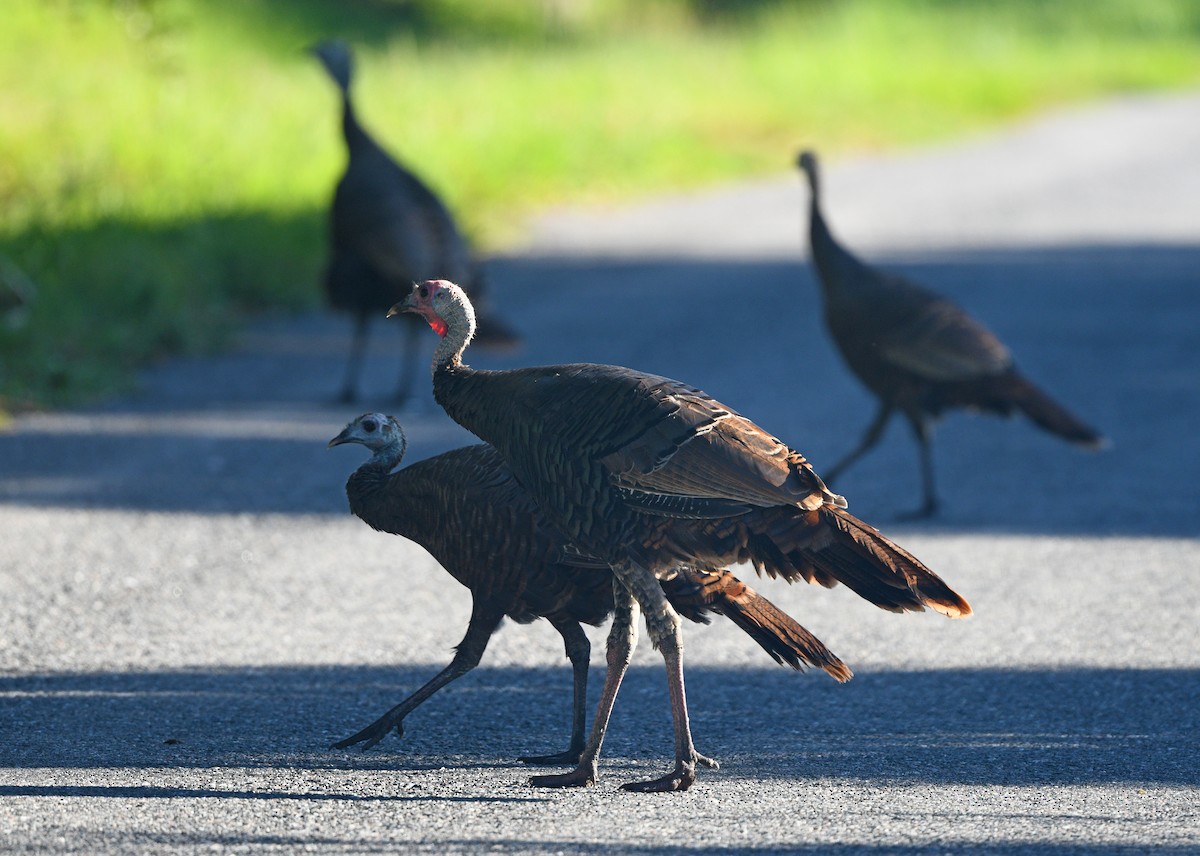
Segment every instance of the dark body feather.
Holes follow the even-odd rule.
[[[614,611],[612,577],[606,564],[573,549],[543,516],[494,450],[483,444],[457,449],[392,472],[404,450],[400,439],[355,471],[345,485],[351,511],[374,529],[405,537],[421,545],[456,579],[471,591],[473,606],[469,628],[452,664],[429,684],[362,731],[336,745],[340,748],[358,743],[371,747],[392,728],[402,733],[402,719],[436,690],[475,667],[504,615],[522,624],[544,617],[561,633],[575,672],[575,699],[571,747],[558,755],[523,759],[531,762],[576,761],[582,746],[589,644],[579,624],[599,625]],[[726,570],[705,571],[679,566],[663,576],[662,588],[679,612],[693,621],[707,622],[709,613],[726,615],[756,641],[775,661],[797,669],[815,664],[840,681],[852,674],[818,639]],[[369,425],[373,434],[394,427],[394,436],[403,438],[398,424],[380,414],[367,414],[352,423],[333,443],[369,441],[361,426]]]
[[[603,623],[612,609],[611,585],[601,563],[568,554],[561,539],[552,536],[521,487],[504,468],[495,451],[481,444],[459,449],[409,465],[391,474],[381,465],[366,464],[351,475],[346,486],[351,511],[374,529],[407,538],[423,546],[455,579],[470,590],[473,598],[487,600],[503,606],[503,613],[521,624],[552,615],[592,625]]]
[[[354,401],[370,318],[382,315],[411,289],[413,283],[433,276],[460,277],[477,300],[484,300],[484,278],[447,206],[419,177],[392,158],[359,123],[350,94],[352,57],[346,44],[328,41],[313,49],[340,90],[342,101],[342,132],[347,151],[346,167],[337,184],[329,213],[331,256],[323,278],[329,306],[351,313],[355,319],[355,332],[340,401]],[[409,396],[415,376],[419,325],[408,324],[406,352],[396,395],[400,401]],[[485,344],[507,346],[515,344],[519,337],[500,319],[490,314],[483,323]]]
[[[851,370],[880,401],[880,410],[859,445],[827,472],[830,481],[877,443],[892,413],[899,410],[908,420],[920,447],[924,494],[922,506],[914,516],[928,516],[938,508],[930,454],[931,422],[948,409],[965,408],[1006,416],[1021,412],[1041,428],[1075,444],[1093,448],[1103,444],[1103,437],[1021,375],[1003,342],[953,302],[902,277],[877,270],[863,263],[834,238],[821,211],[818,167],[814,154],[806,152],[798,160],[810,183],[809,238],[811,257],[822,288],[825,320],[834,343]]]
[[[683,562],[711,568],[747,561],[769,575],[832,586],[840,581],[877,606],[894,611],[921,610],[927,605],[950,615],[967,614],[970,607],[926,566],[841,508],[845,501],[830,492],[802,456],[748,420],[698,390],[683,383],[614,366],[577,364],[491,372],[455,367],[435,372],[435,397],[454,419],[503,449],[505,460],[571,542],[612,564],[623,562],[628,551],[642,564],[659,573]],[[603,418],[579,418],[580,413],[603,414]]]

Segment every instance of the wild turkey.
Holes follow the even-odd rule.
[[[875,604],[892,611],[935,609],[955,618],[971,612],[966,602],[923,564],[845,511],[845,499],[830,492],[800,454],[702,392],[679,382],[615,366],[576,364],[503,371],[474,371],[461,360],[475,327],[472,305],[462,290],[451,282],[424,282],[388,314],[409,310],[421,315],[442,338],[434,352],[434,397],[452,418],[493,445],[548,519],[574,546],[608,563],[619,580],[608,657],[609,668],[591,736],[575,771],[531,780],[540,787],[584,786],[594,783],[603,730],[636,637],[636,608],[644,610],[650,638],[665,657],[675,730],[676,769],[659,779],[622,786],[639,791],[684,790],[694,782],[697,757],[692,741],[684,692],[680,620],[665,598],[655,577],[679,563],[712,568],[748,560],[770,575],[831,585],[841,582]]]
[[[483,444],[457,449],[393,472],[403,458],[407,440],[395,418],[368,412],[350,423],[328,446],[358,442],[372,451],[372,458],[351,475],[345,487],[352,512],[375,529],[409,538],[427,549],[448,572],[471,591],[473,606],[468,628],[449,667],[365,729],[333,745],[338,749],[361,743],[365,752],[392,730],[403,735],[403,719],[438,690],[475,667],[505,615],[522,624],[544,616],[562,636],[575,679],[571,740],[567,750],[552,755],[520,758],[528,764],[577,763],[584,744],[585,705],[590,645],[580,623],[599,625],[613,610],[613,579],[604,564],[572,550],[550,526],[492,448]],[[813,635],[726,570],[705,571],[680,566],[661,581],[664,592],[677,611],[694,621],[708,623],[707,612],[725,615],[755,640],[775,661],[799,670],[806,664],[820,667],[840,682],[848,680],[852,672]]]
[[[383,313],[410,290],[413,283],[433,276],[462,277],[472,295],[482,301],[484,290],[482,271],[472,259],[465,240],[444,204],[417,176],[397,163],[363,128],[356,118],[350,94],[354,60],[346,43],[328,40],[311,49],[341,91],[343,111],[342,128],[348,154],[347,166],[336,187],[330,214],[332,254],[323,278],[330,306],[353,314],[356,324],[339,401],[355,401],[371,316]],[[396,399],[402,402],[410,395],[416,370],[420,323],[413,323],[408,330]],[[489,314],[483,325],[483,345],[508,348],[520,339],[501,319]]]
[[[961,406],[1008,416],[1019,410],[1040,427],[1075,444],[1098,449],[1106,440],[1017,372],[1008,349],[993,334],[954,303],[899,276],[877,271],[859,260],[833,238],[821,211],[818,165],[815,154],[806,150],[798,156],[798,166],[807,176],[811,191],[809,235],[811,254],[823,292],[826,324],[847,365],[880,401],[880,408],[859,444],[826,473],[830,483],[880,440],[887,422],[897,409],[907,418],[919,446],[923,491],[922,507],[903,516],[917,518],[932,516],[938,508],[930,447],[933,421],[945,410]]]

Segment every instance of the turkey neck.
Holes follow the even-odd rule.
[[[346,491],[352,513],[376,530],[403,535],[403,520],[397,520],[392,504],[386,500],[393,480],[392,470],[400,463],[399,448],[389,447],[378,452],[368,461],[351,474],[346,484]]]
[[[816,268],[825,306],[827,317],[835,314],[841,309],[861,298],[855,290],[847,287],[847,283],[863,282],[867,277],[865,265],[839,243],[833,235],[822,212],[819,175],[814,171],[809,177],[811,193],[809,209],[810,216],[809,235],[812,262]]]
[[[375,148],[376,144],[365,131],[357,119],[351,97],[348,89],[342,89],[342,128],[345,141],[351,151],[367,148]]]
[[[499,450],[506,458],[510,457],[508,440],[522,431],[519,420],[510,419],[513,409],[520,406],[517,397],[520,391],[517,375],[526,375],[528,371],[478,371],[456,360],[435,367],[433,383],[434,398],[452,419]]]
[[[829,229],[821,209],[819,178],[815,171],[810,176],[809,237],[813,263],[816,267],[823,292],[827,299],[836,287],[838,274],[834,267],[848,255],[835,239]]]

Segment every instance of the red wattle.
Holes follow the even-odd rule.
[[[428,320],[429,325],[439,337],[445,337],[448,331],[448,326],[446,322],[440,318],[436,316]]]

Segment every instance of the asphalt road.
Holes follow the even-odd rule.
[[[365,754],[326,749],[400,699],[447,662],[469,615],[467,595],[414,544],[369,530],[345,512],[343,480],[364,458],[355,446],[326,451],[325,442],[359,411],[387,408],[400,338],[379,323],[362,407],[329,406],[340,374],[348,323],[321,316],[262,320],[224,357],[173,362],[146,373],[139,394],[87,411],[21,416],[0,435],[0,852],[536,852],[1089,853],[1200,852],[1200,453],[1200,96],[1186,95],[1108,101],[952,146],[828,164],[826,210],[839,235],[873,259],[949,293],[1002,336],[1028,374],[1111,436],[1111,451],[1080,453],[1022,423],[956,414],[943,422],[934,448],[947,511],[936,523],[897,525],[894,512],[917,504],[916,455],[901,427],[839,484],[855,511],[923,558],[971,601],[977,615],[963,622],[879,612],[849,593],[763,581],[756,586],[810,628],[857,671],[849,685],[778,669],[730,625],[686,628],[689,696],[698,748],[723,762],[683,795],[627,795],[615,785],[668,767],[672,737],[660,659],[643,643],[617,705],[597,787],[578,793],[531,790],[516,755],[560,749],[566,740],[570,678],[557,636],[547,624],[502,629],[479,668],[408,718],[406,735]],[[801,245],[803,190],[790,171],[774,180],[612,210],[555,212],[535,225],[529,247],[492,263],[498,302],[529,339],[519,354],[473,357],[479,367],[584,360],[624,363],[696,383],[789,441],[822,468],[855,442],[874,406],[839,363],[820,325],[817,291]],[[412,460],[470,441],[425,396],[404,414]],[[602,631],[593,632],[594,690],[602,672]]]

